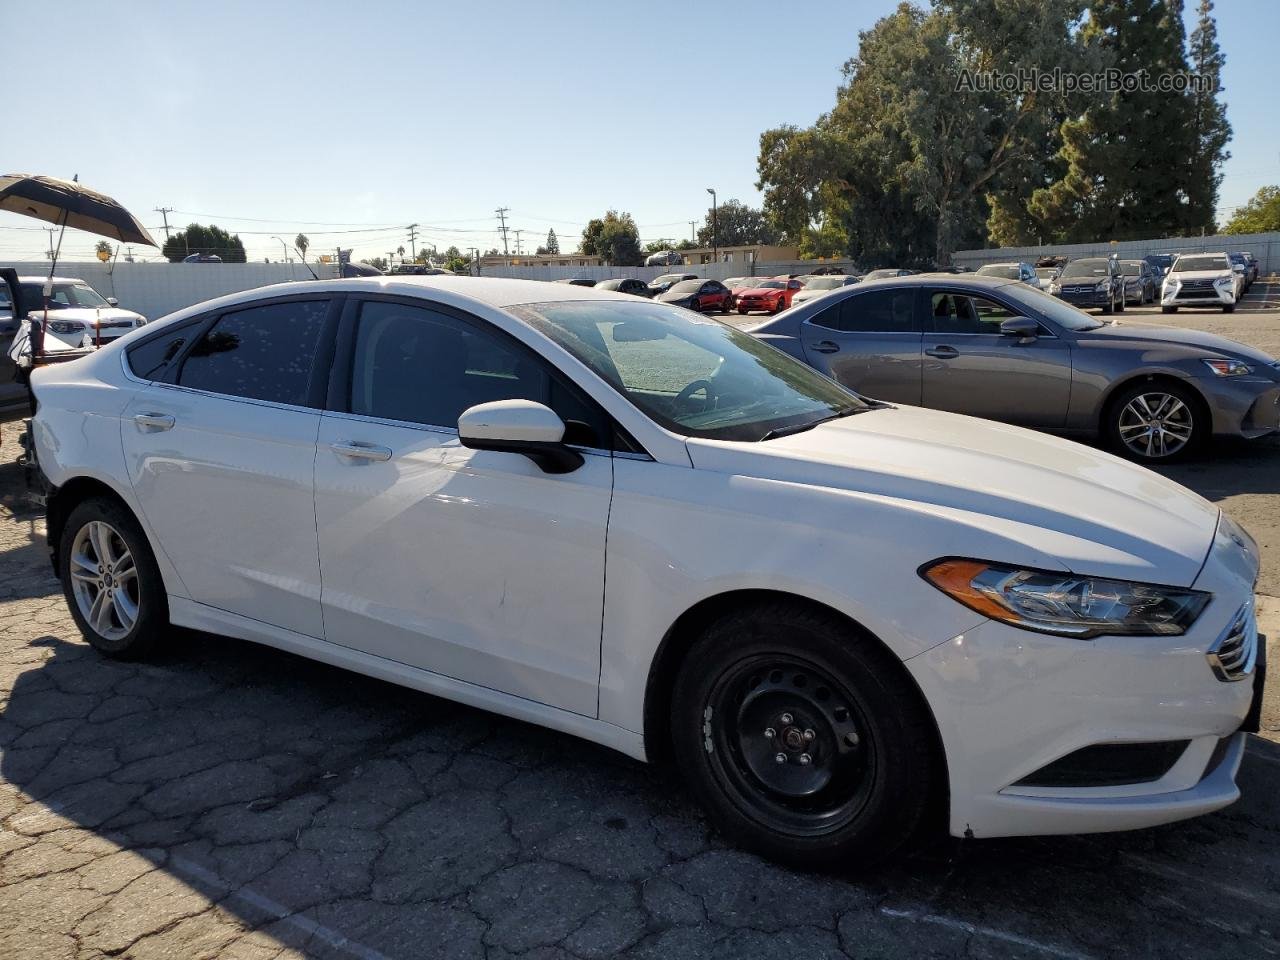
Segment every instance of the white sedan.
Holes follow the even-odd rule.
[[[946,806],[953,834],[979,837],[1117,830],[1193,817],[1232,803],[1247,729],[1256,729],[1262,666],[1251,596],[1259,565],[1255,543],[1212,504],[1160,476],[1085,446],[987,421],[864,400],[764,343],[706,316],[625,295],[532,281],[436,277],[303,282],[250,291],[184,310],[81,359],[34,372],[34,445],[49,486],[48,537],[71,611],[88,642],[109,657],[140,658],[169,641],[171,624],[245,638],[586,738],[640,759],[673,757],[724,832],[778,860],[802,864],[863,863],[899,849],[935,802]]]

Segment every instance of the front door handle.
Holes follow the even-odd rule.
[[[175,426],[175,418],[171,415],[159,413],[138,413],[133,418],[135,423],[144,430],[154,432],[165,431],[171,429]]]
[[[389,460],[392,456],[392,450],[386,447],[358,441],[343,441],[330,444],[330,449],[339,456],[352,460],[383,462]]]
[[[939,345],[924,351],[927,355],[937,358],[946,359],[952,359],[958,357],[959,351],[953,347],[945,345]]]
[[[813,345],[812,349],[820,353],[829,354],[838,352],[840,348],[838,344],[829,340],[824,340]]]

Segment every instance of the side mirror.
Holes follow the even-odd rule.
[[[117,307],[119,302],[116,297],[107,297],[106,302],[112,307]]]
[[[1000,325],[1000,331],[1002,335],[1020,338],[1023,343],[1037,338],[1040,327],[1036,320],[1026,317],[1012,317],[1003,321]]]
[[[566,424],[551,409],[540,403],[524,400],[506,400],[479,404],[469,408],[460,415],[458,423],[459,438],[462,445],[471,449],[522,454],[529,458],[545,472],[553,474],[568,473],[583,465],[584,457],[564,443]]]

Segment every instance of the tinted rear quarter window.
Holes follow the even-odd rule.
[[[300,406],[306,403],[313,365],[328,309],[328,300],[271,303],[223,315],[198,341],[185,358],[177,381],[180,385],[221,394]]]
[[[811,320],[813,324],[844,332],[910,333],[916,330],[913,316],[914,290],[908,289],[872,291],[850,296],[833,305]]]
[[[179,353],[188,340],[202,324],[203,319],[168,328],[159,335],[145,341],[127,350],[127,359],[130,370],[137,378],[148,380],[160,380],[169,364]]]

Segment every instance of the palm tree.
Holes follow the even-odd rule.
[[[309,239],[305,234],[299,233],[295,239],[295,245],[302,257],[304,261],[309,244]]]

